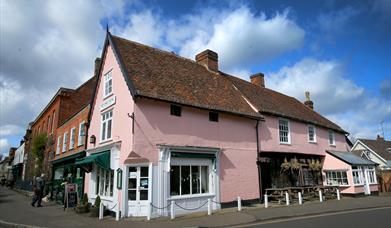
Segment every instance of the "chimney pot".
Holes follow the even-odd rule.
[[[377,135],[377,140],[380,141],[384,141],[384,137],[383,137],[379,135]]]
[[[99,68],[101,64],[101,58],[97,58],[95,59],[94,72],[94,76],[97,76],[99,73]]]
[[[305,92],[306,100],[304,103],[306,106],[312,109],[314,109],[313,103],[310,98],[310,92],[308,91]]]
[[[196,62],[206,67],[210,70],[218,72],[218,54],[215,52],[208,49],[196,55],[195,60],[196,58]]]
[[[257,73],[252,75],[251,74],[250,79],[252,84],[259,86],[264,88],[265,87],[264,74],[262,73]]]

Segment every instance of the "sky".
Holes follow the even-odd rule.
[[[375,138],[379,134],[391,140],[391,0],[359,1],[318,0],[306,1],[169,1],[82,0],[68,1],[35,1],[6,0],[0,2],[0,153],[7,154],[10,146],[18,146],[29,123],[35,119],[60,87],[75,88],[92,76],[95,58],[100,56],[107,26],[112,34],[176,53],[192,60],[197,53],[208,48],[218,53],[220,70],[248,80],[251,74],[261,72],[265,74],[266,87],[305,101],[304,91],[309,91],[316,111],[333,121],[349,132],[351,138]]]

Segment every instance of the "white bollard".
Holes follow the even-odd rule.
[[[302,193],[300,192],[298,192],[298,197],[300,206],[303,202],[302,197]]]
[[[238,211],[241,211],[242,209],[241,199],[239,195],[237,198],[238,207]]]
[[[148,209],[147,220],[150,221],[151,220],[152,210],[151,202],[149,201]]]
[[[285,192],[286,201],[286,205],[290,205],[289,196],[288,192]]]
[[[212,199],[208,198],[208,215],[211,215],[212,213],[212,207],[211,200]]]
[[[171,219],[175,219],[175,215],[174,208],[175,202],[173,199],[171,202],[170,209]]]
[[[99,220],[103,219],[104,207],[103,203],[101,201],[99,211]]]
[[[264,202],[265,208],[268,208],[268,196],[266,193],[264,196]]]
[[[323,202],[323,197],[322,192],[323,191],[319,190],[319,198],[320,202]]]
[[[337,187],[337,200],[340,200],[340,191]]]
[[[116,211],[116,221],[119,221],[120,218],[120,214],[119,205],[117,202]]]

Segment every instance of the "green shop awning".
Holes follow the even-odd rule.
[[[75,164],[79,166],[83,166],[90,165],[94,163],[100,167],[104,169],[110,169],[110,150],[92,154],[89,156],[79,159],[76,160]]]
[[[201,158],[215,160],[216,158],[215,154],[199,153],[189,153],[175,152],[171,152],[171,157],[176,158]]]

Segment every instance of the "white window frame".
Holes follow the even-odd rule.
[[[308,142],[311,143],[315,143],[317,142],[316,127],[313,125],[308,125]],[[313,140],[310,139],[310,128],[314,129],[313,130]]]
[[[373,168],[369,168],[369,167],[365,170],[367,171],[368,181],[369,184],[377,184],[377,179],[376,172],[375,168],[371,167]],[[372,182],[371,178],[371,174],[372,174],[373,180]]]
[[[97,170],[96,173],[95,192],[97,192],[99,196],[105,198],[112,198],[113,196],[115,186],[114,185],[114,170],[111,169],[109,170],[104,169],[100,167],[96,166]],[[106,178],[107,174],[109,177],[109,179],[107,181]],[[99,177],[99,182],[98,179],[98,175]],[[107,185],[107,189],[106,187]]]
[[[279,143],[282,144],[291,144],[291,140],[290,127],[290,121],[288,119],[282,118],[278,118],[278,122],[277,120],[278,125],[277,127],[278,131]],[[288,142],[281,141],[280,128],[280,121],[285,121],[287,122],[287,126],[288,130],[287,135]]]
[[[169,189],[169,199],[186,199],[190,197],[207,196],[212,195],[213,193],[212,184],[211,184],[213,181],[212,176],[213,168],[212,161],[209,159],[191,159],[171,158],[170,167],[171,170],[171,166],[196,166],[200,167],[204,166],[208,167],[208,191],[204,193],[196,193],[192,194],[192,185],[191,178],[192,180],[191,169],[190,167],[190,193],[188,194],[181,194],[182,189],[181,188],[181,181],[180,182],[180,186],[179,187],[180,191],[178,195],[171,195],[171,189]],[[201,175],[201,167],[200,170],[200,178],[202,178]],[[202,184],[200,180],[200,185],[202,188]],[[170,188],[170,183],[168,183],[169,188]],[[180,169],[180,176],[181,175],[181,168]]]
[[[325,181],[327,186],[340,186],[345,187],[350,186],[349,181],[348,175],[346,170],[329,170],[325,171],[325,173],[326,178]],[[346,179],[346,184],[339,184],[338,181],[339,179],[343,180],[341,181],[342,183],[344,179]],[[339,178],[337,177],[337,173],[340,173],[341,178]],[[335,174],[336,178],[334,178],[332,177],[335,172]],[[343,177],[343,173],[344,173],[346,178],[344,178]],[[331,175],[331,179],[330,177]],[[336,180],[336,183],[335,181]]]
[[[104,76],[104,80],[103,93],[103,97],[105,98],[109,96],[113,93],[113,85],[112,74],[112,70],[109,70]],[[109,83],[111,83],[111,84],[109,88]]]
[[[69,148],[70,150],[74,148],[75,142],[75,127],[73,127],[72,129],[71,127],[70,134],[70,139]]]
[[[63,135],[63,141],[62,148],[62,152],[65,152],[67,149],[67,144],[68,136],[68,132],[65,132]]]
[[[57,155],[60,154],[61,150],[61,144],[62,140],[61,142],[61,136],[58,136],[57,140],[57,144],[56,153]]]
[[[358,168],[354,169],[353,168],[352,166],[352,174],[353,182],[354,186],[359,186],[364,184],[364,178],[362,168],[361,166],[355,166]],[[355,178],[355,173],[356,173],[358,178],[358,183]]]
[[[86,130],[85,121],[83,121],[79,124],[78,135],[78,144],[76,145],[80,146],[84,145]],[[83,129],[84,127],[84,133],[82,136],[83,131],[82,133]]]
[[[111,109],[101,114],[101,119],[100,136],[100,141],[101,143],[109,141],[112,139],[113,131],[112,133],[113,125],[113,109]],[[110,120],[111,122],[111,127],[110,131],[111,133],[109,138],[107,137],[108,133],[108,124]],[[106,114],[110,116],[106,118],[107,119],[104,119]],[[103,134],[103,128],[105,128],[105,134]],[[111,113],[111,116],[108,114]]]
[[[328,142],[330,146],[334,146],[336,145],[335,142],[335,134],[333,130],[328,130]],[[332,142],[330,142],[331,140],[330,136],[332,136]]]

